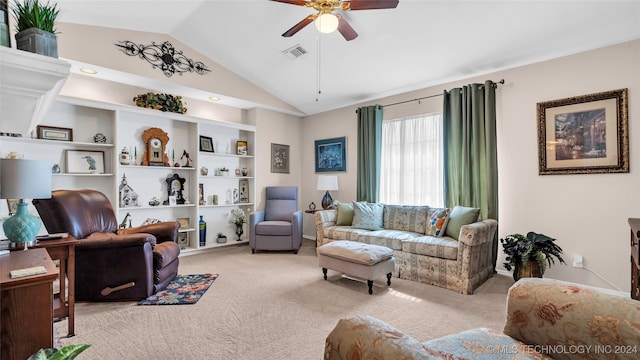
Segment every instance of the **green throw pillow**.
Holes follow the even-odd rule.
[[[462,226],[476,222],[480,213],[480,208],[474,208],[458,206],[455,206],[451,211],[449,215],[449,220],[446,226],[445,235],[453,238],[457,240],[459,236],[460,230]]]
[[[352,224],[354,214],[353,203],[338,203],[337,208],[336,225],[341,226],[351,226]]]

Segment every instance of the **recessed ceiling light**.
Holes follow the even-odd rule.
[[[220,98],[216,96],[211,96],[208,98],[212,101],[220,101]]]
[[[96,74],[97,72],[96,70],[88,68],[80,68],[79,70],[84,73],[89,74]]]

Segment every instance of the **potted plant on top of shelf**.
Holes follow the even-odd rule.
[[[18,49],[34,53],[51,57],[58,58],[55,21],[59,13],[56,3],[44,3],[39,0],[18,0],[12,4],[11,9],[16,22],[16,45]]]
[[[503,246],[503,250],[506,255],[504,266],[509,272],[513,267],[513,278],[516,281],[523,277],[542,277],[548,266],[555,264],[554,257],[561,263],[566,264],[562,256],[562,250],[558,245],[554,243],[555,239],[539,233],[529,232],[526,237],[520,234],[511,234],[500,240]]]
[[[148,92],[146,93],[137,95],[133,100],[137,106],[167,112],[167,111],[182,114],[186,113],[187,109],[183,103],[182,97],[164,93],[158,93]]]

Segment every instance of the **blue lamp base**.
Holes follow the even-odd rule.
[[[22,200],[17,205],[16,214],[10,217],[4,221],[3,226],[5,235],[10,241],[9,247],[13,249],[18,248],[25,248],[36,244],[36,237],[41,225],[39,218],[28,213],[27,208],[28,204]]]

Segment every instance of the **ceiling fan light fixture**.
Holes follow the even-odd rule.
[[[315,21],[317,30],[323,33],[331,33],[335,31],[338,27],[339,21],[336,15],[329,12],[325,12],[320,15]]]

